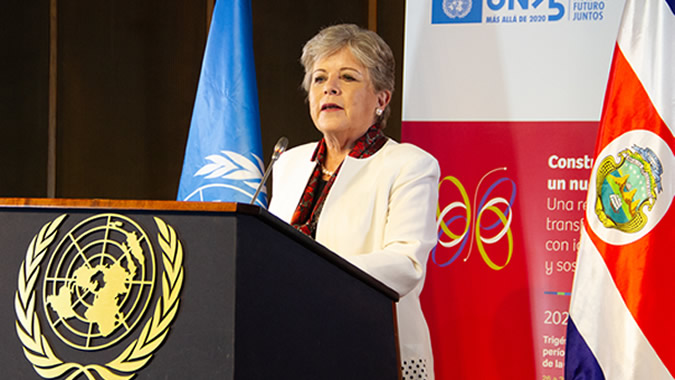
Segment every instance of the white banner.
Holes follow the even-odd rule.
[[[413,0],[407,2],[403,91],[403,120],[420,121],[458,121],[462,120],[499,121],[509,120],[528,121],[564,120],[568,121],[599,120],[611,57],[624,1],[530,0],[519,1],[513,0],[433,0]],[[472,14],[450,18],[442,9],[444,4],[472,4],[474,8],[481,9],[482,17],[479,22],[465,22]],[[584,12],[576,9],[596,9],[590,19],[578,20]],[[561,10],[563,14],[558,21],[547,19]],[[492,10],[490,4],[501,4],[500,8]]]

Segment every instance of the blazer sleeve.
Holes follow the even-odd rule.
[[[388,159],[389,165],[400,165],[400,169],[394,179],[390,187],[386,219],[384,227],[382,249],[365,254],[345,257],[352,263],[390,287],[403,297],[417,287],[424,278],[429,253],[436,242],[436,223],[435,212],[438,200],[438,187],[440,168],[435,158],[418,148],[408,144],[400,144],[407,149],[412,149],[415,155],[399,154]]]

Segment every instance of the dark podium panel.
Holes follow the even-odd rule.
[[[35,199],[0,199],[0,248],[3,252],[0,279],[0,354],[4,378],[19,379],[58,378],[141,379],[399,379],[395,315],[396,293],[260,208],[248,205],[181,202]]]

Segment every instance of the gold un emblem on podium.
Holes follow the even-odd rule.
[[[15,297],[16,329],[26,357],[40,376],[49,379],[65,376],[72,380],[82,376],[88,379],[102,378],[106,380],[129,379],[146,364],[165,339],[178,309],[183,279],[183,251],[174,229],[159,218],[154,218],[159,232],[157,238],[162,254],[163,281],[160,296],[149,319],[145,318],[153,297],[156,283],[157,264],[151,240],[145,232],[134,220],[120,214],[99,214],[82,221],[63,235],[53,250],[49,250],[56,239],[59,227],[68,215],[64,214],[45,224],[33,238],[19,271],[17,291]],[[83,364],[61,358],[52,348],[53,343],[41,331],[46,324],[65,345],[79,352],[105,351],[116,348],[110,360]],[[37,304],[38,284],[42,286],[41,311]],[[141,333],[134,339],[129,336],[142,325]],[[124,347],[120,350],[121,341],[131,341]]]

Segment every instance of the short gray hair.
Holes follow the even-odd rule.
[[[340,24],[324,28],[304,45],[301,58],[301,62],[304,67],[305,73],[302,85],[305,91],[309,92],[313,67],[317,61],[336,53],[344,47],[348,47],[354,56],[362,65],[368,69],[369,76],[376,92],[387,90],[393,93],[395,85],[395,60],[391,49],[383,39],[376,33],[353,24]],[[383,128],[390,113],[388,104],[382,115],[378,117],[377,124]]]

